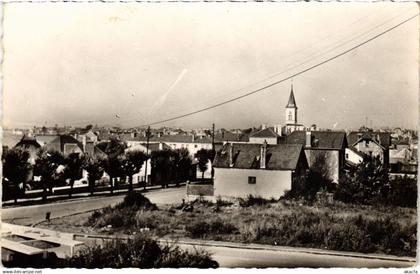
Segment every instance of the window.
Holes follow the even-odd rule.
[[[346,159],[350,158],[349,157],[348,153],[346,153],[345,156]]]
[[[248,179],[248,184],[256,184],[256,177],[252,176],[249,176]]]
[[[291,121],[292,119],[292,114],[290,111],[288,114],[288,120]]]
[[[365,143],[365,147],[369,147],[369,140],[366,140]]]

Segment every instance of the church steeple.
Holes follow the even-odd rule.
[[[285,117],[286,125],[296,125],[297,123],[297,108],[298,110],[296,103],[293,90],[293,83],[291,86],[291,90],[288,102],[285,109]]]
[[[288,103],[286,107],[287,108],[297,108],[293,91],[293,83],[291,86],[291,92],[289,98]]]

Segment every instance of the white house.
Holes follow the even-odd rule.
[[[287,144],[269,145],[267,143],[259,144],[237,144],[227,143],[217,154],[214,161],[214,197],[230,198],[245,197],[251,195],[266,198],[278,198],[284,195],[286,191],[291,190],[297,179],[303,180],[308,166],[303,149],[302,145],[291,145]]]

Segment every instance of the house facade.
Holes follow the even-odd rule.
[[[279,198],[285,194],[285,192],[291,190],[294,184],[298,180],[304,180],[308,165],[301,145],[289,145],[285,144],[271,145],[266,143],[260,144],[249,144],[227,143],[217,153],[213,164],[214,170],[214,197],[231,198],[246,197],[250,195],[266,198]]]
[[[347,137],[349,144],[349,146],[362,153],[369,156],[374,157],[379,157],[384,167],[389,167],[389,154],[391,139],[390,133],[382,132],[350,132]]]
[[[303,146],[308,164],[311,167],[317,164],[320,164],[326,168],[327,175],[332,182],[337,183],[339,182],[340,175],[344,168],[345,162],[345,149],[347,146],[347,141],[345,132],[331,131],[295,131],[286,137],[286,144],[299,144]]]

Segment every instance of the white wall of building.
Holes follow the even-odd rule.
[[[345,160],[351,163],[356,165],[359,164],[363,162],[363,157],[358,154],[352,150],[347,148],[345,150]]]
[[[279,198],[284,195],[286,190],[291,190],[292,183],[292,173],[289,169],[284,171],[274,170],[248,169],[222,168],[215,168],[214,187],[214,196],[217,197],[234,198],[241,197],[245,198],[249,195],[257,196],[268,199],[273,198]],[[247,179],[251,176],[256,178],[256,184],[250,184]]]

